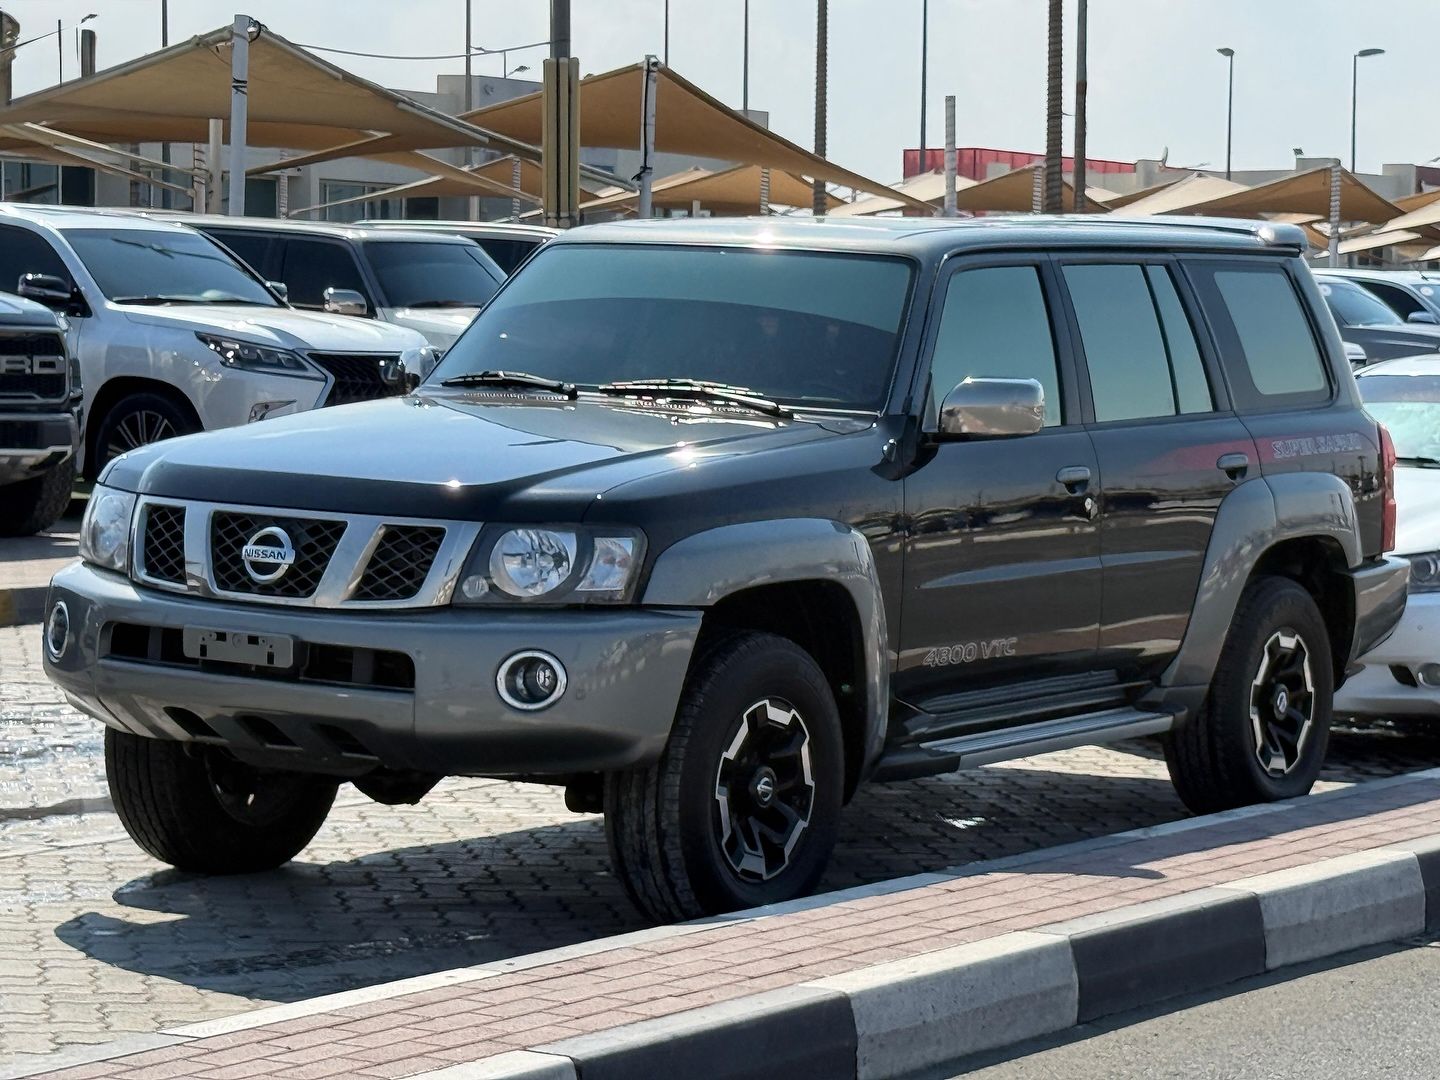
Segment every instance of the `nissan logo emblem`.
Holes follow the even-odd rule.
[[[249,577],[258,584],[272,583],[282,577],[295,562],[296,554],[290,538],[285,530],[276,526],[269,526],[255,533],[241,550],[241,558]]]

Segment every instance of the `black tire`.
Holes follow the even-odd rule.
[[[272,869],[290,860],[308,844],[324,822],[336,794],[337,781],[313,775],[260,770],[241,765],[220,749],[134,735],[107,728],[105,734],[106,775],[116,812],[130,837],[151,856],[182,870],[217,875],[246,873]],[[222,787],[238,793],[247,783],[258,793],[254,803],[237,812],[244,800],[222,794]]]
[[[606,777],[605,820],[612,865],[638,908],[656,921],[673,921],[788,900],[812,891],[824,871],[837,836],[844,781],[842,729],[832,692],[815,661],[794,643],[769,633],[729,633],[709,643],[693,662],[667,746],[658,762]],[[717,791],[723,786],[737,815],[753,809],[750,821],[783,822],[793,839],[779,852],[774,834],[765,833],[771,844],[746,855],[745,838],[759,835],[745,826],[725,825]],[[764,770],[770,769],[769,799],[756,794]],[[806,752],[809,764],[809,783],[801,779]],[[751,752],[761,754],[753,768],[747,761]],[[762,753],[763,746],[779,744],[772,754]]]
[[[92,455],[88,464],[97,477],[107,463],[124,451],[169,438],[196,432],[201,427],[191,412],[170,398],[158,393],[140,392],[125,397],[116,402],[98,422]]]
[[[0,536],[28,536],[48,528],[62,517],[70,502],[76,474],[75,460],[73,455],[62,464],[49,470],[37,477],[0,487]]]
[[[1291,579],[1260,576],[1245,587],[1225,641],[1207,698],[1199,713],[1166,738],[1166,759],[1172,781],[1185,806],[1197,814],[1306,795],[1311,788],[1325,760],[1331,724],[1334,682],[1330,638],[1322,616],[1309,592]],[[1300,675],[1284,678],[1285,663],[1294,668],[1297,660],[1285,661],[1287,635],[1300,643],[1309,662]],[[1308,725],[1282,718],[1278,710],[1287,702]],[[1308,681],[1307,704],[1299,706],[1296,685]],[[1266,669],[1282,673],[1276,680],[1262,680]]]

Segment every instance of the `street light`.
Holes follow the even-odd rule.
[[[1354,172],[1356,168],[1356,141],[1358,60],[1362,58],[1383,55],[1386,50],[1378,48],[1367,48],[1356,52],[1352,58],[1352,113],[1351,138],[1350,171]]]
[[[1227,47],[1221,47],[1216,50],[1221,55],[1227,58],[1228,66],[1227,122],[1225,178],[1230,181],[1232,168],[1234,66],[1235,49]]]

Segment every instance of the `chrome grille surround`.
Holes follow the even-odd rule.
[[[132,578],[145,586],[193,596],[254,604],[356,610],[424,608],[448,605],[466,560],[482,527],[481,523],[276,508],[140,496],[132,524]],[[340,524],[343,529],[312,593],[301,597],[225,590],[217,583],[211,545],[216,515],[238,515],[262,519],[302,519],[308,522]],[[366,599],[361,587],[372,560],[388,533],[401,529],[437,530],[444,533],[416,592],[398,599]],[[152,578],[145,573],[145,523],[150,505],[184,508],[184,583]]]

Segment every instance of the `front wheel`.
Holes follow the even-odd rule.
[[[96,476],[110,460],[132,450],[160,441],[201,430],[195,419],[170,398],[156,393],[142,392],[129,395],[115,403],[100,420],[95,439],[93,467]]]
[[[130,837],[150,855],[179,869],[207,874],[236,874],[272,869],[290,860],[308,844],[324,822],[336,794],[337,782],[320,776],[261,769],[245,765],[220,749],[134,735],[107,728],[105,734],[106,774],[115,810]]]
[[[731,633],[713,642],[697,658],[684,691],[667,747],[658,762],[608,777],[605,796],[606,827],[613,866],[636,905],[656,921],[672,921],[783,901],[811,892],[824,871],[837,836],[844,781],[842,734],[837,708],[826,679],[813,659],[794,643],[769,633]]]
[[[1224,645],[1206,702],[1198,713],[1166,740],[1166,758],[1172,780],[1184,804],[1196,814],[1306,795],[1314,783],[1326,756],[1331,722],[1334,680],[1330,639],[1323,617],[1310,594],[1293,580],[1263,576],[1251,582],[1243,592]]]
[[[40,475],[0,488],[0,536],[26,536],[45,530],[59,520],[69,506],[76,473],[75,460],[73,456],[64,463]]]

